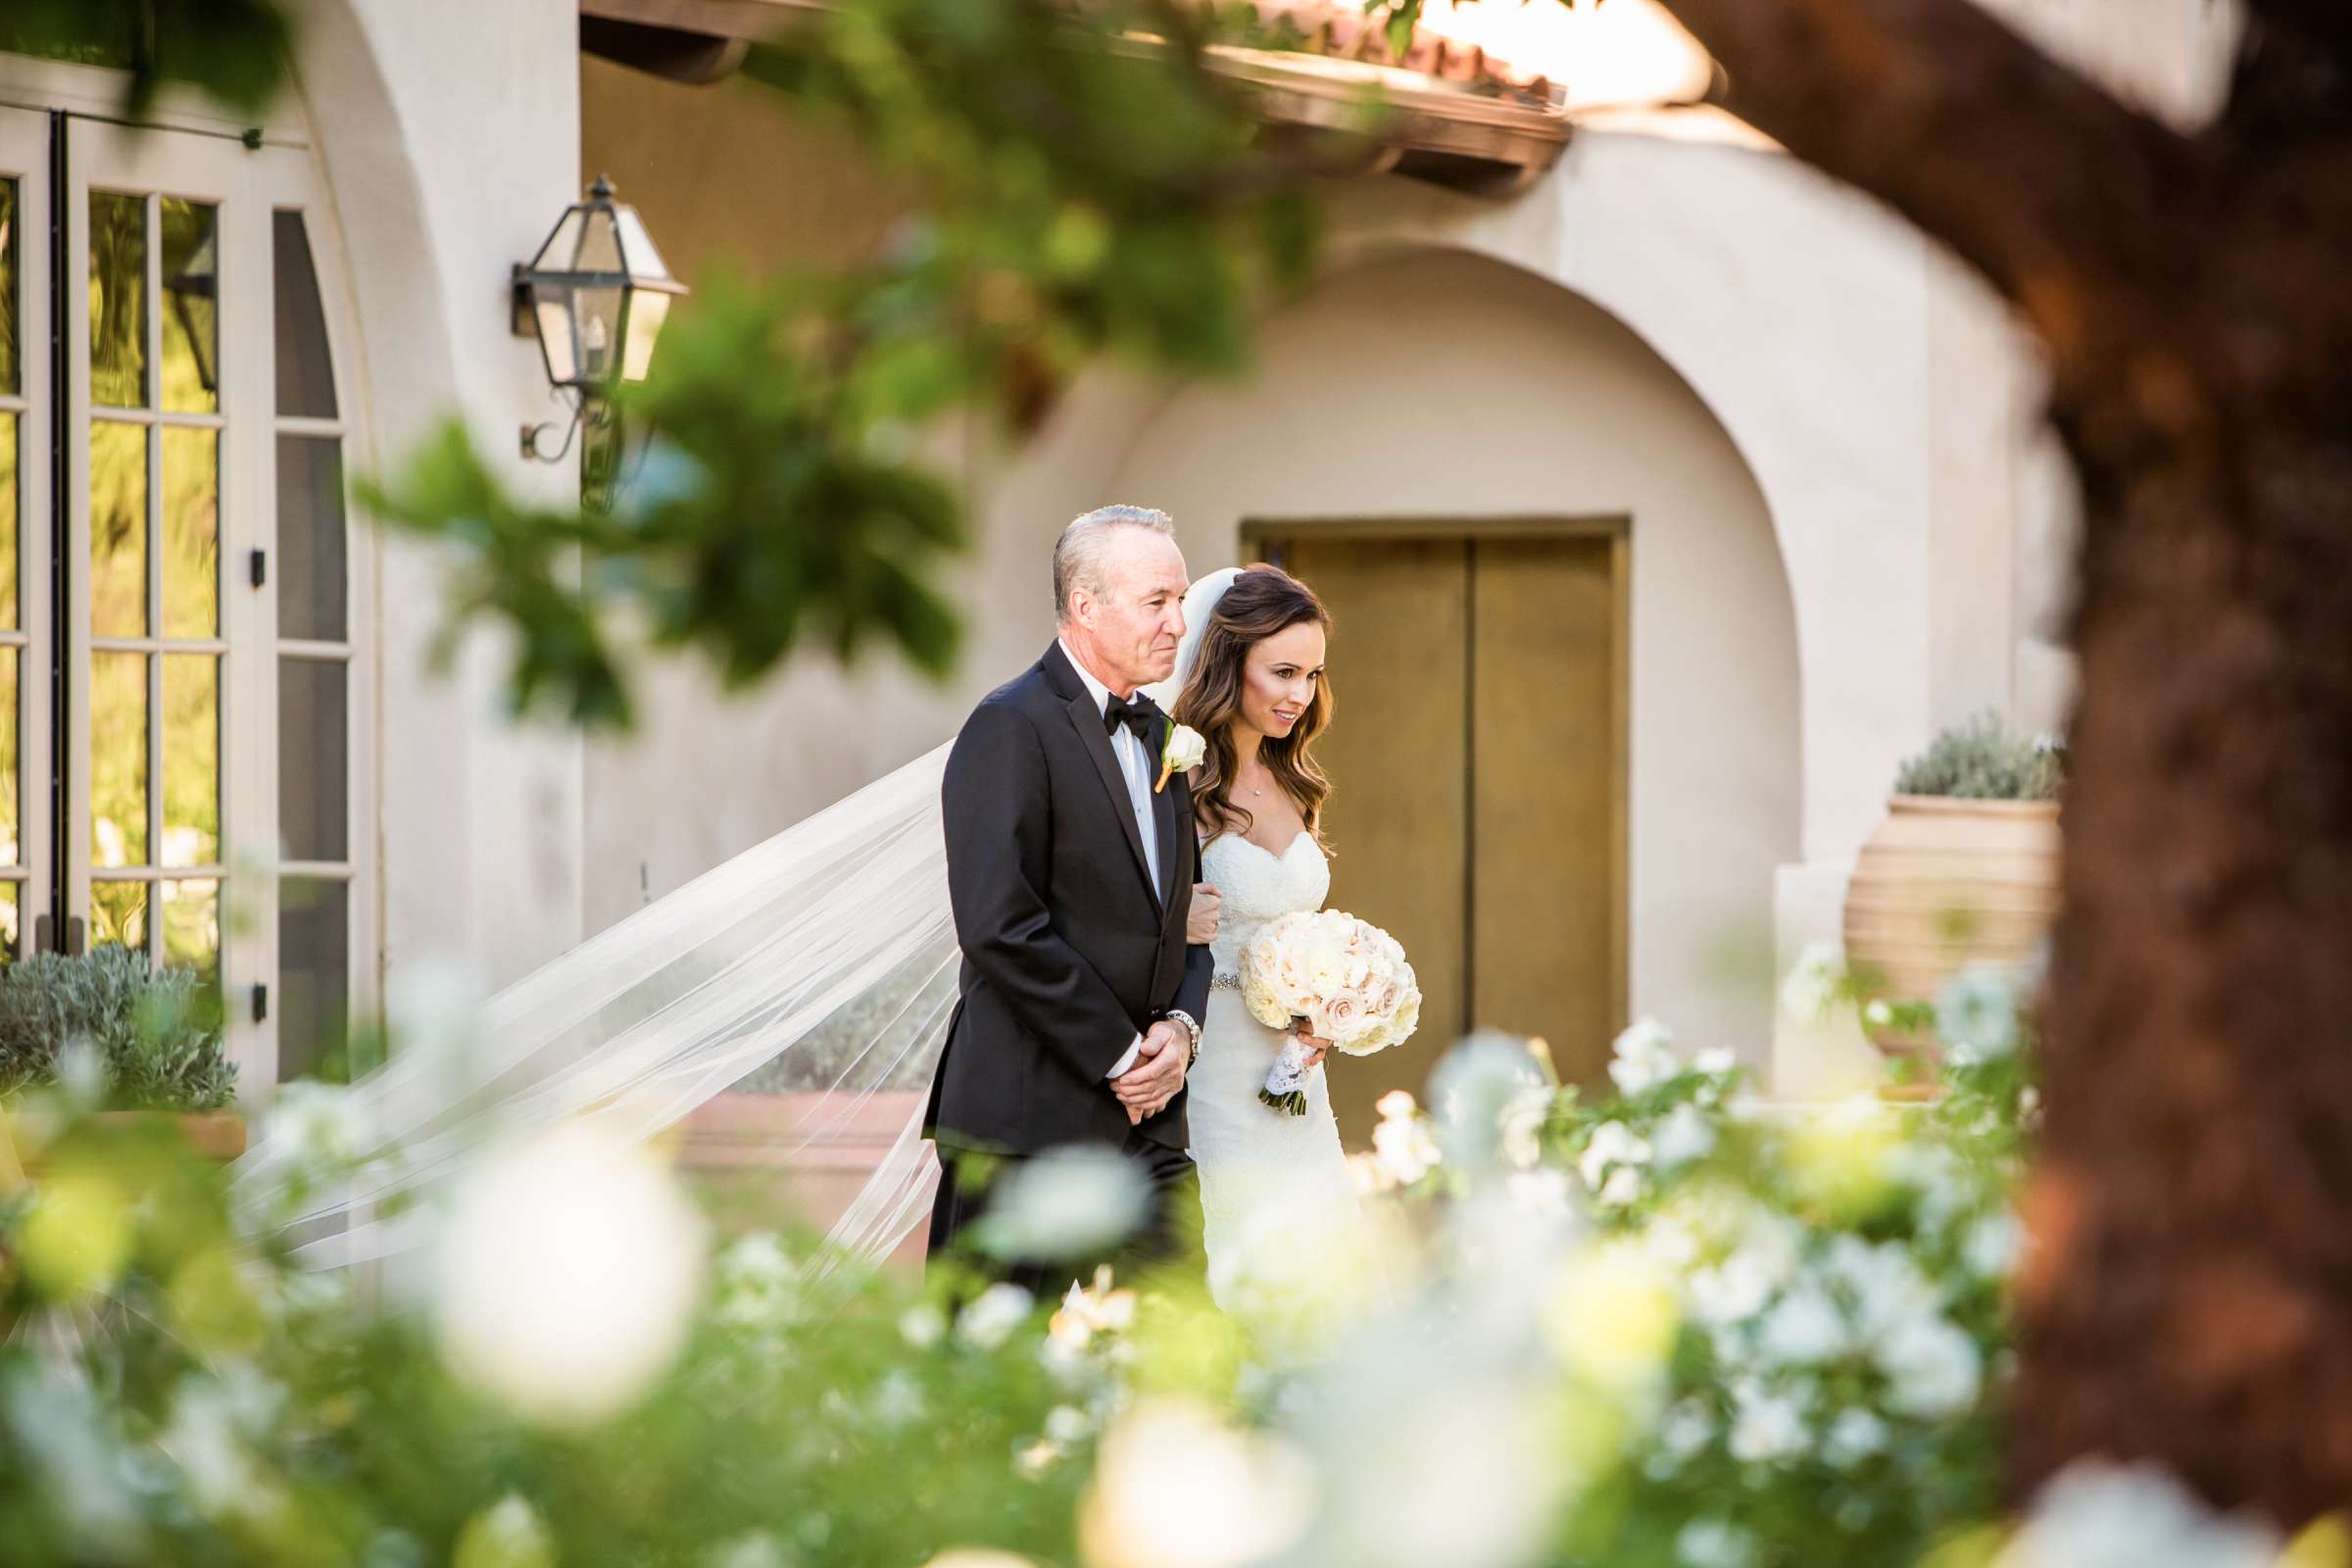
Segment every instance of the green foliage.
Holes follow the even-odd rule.
[[[1525,1544],[1459,1559],[1576,1568],[1908,1562],[1997,1518],[2014,1184],[2032,1104],[2014,1049],[1951,1074],[1932,1105],[1767,1109],[1723,1054],[1687,1060],[1646,1021],[1618,1042],[1612,1100],[1556,1087],[1518,1047],[1444,1066],[1445,1115],[1387,1102],[1373,1163],[1405,1174],[1377,1206],[1419,1219],[1377,1286],[1363,1276],[1320,1275],[1318,1331],[1291,1343],[1202,1310],[1184,1289],[1130,1295],[1100,1279],[1054,1310],[935,1267],[931,1295],[889,1277],[805,1271],[805,1253],[760,1232],[718,1250],[677,1349],[601,1415],[532,1420],[497,1393],[597,1377],[604,1331],[633,1332],[655,1300],[626,1283],[673,1250],[627,1185],[586,1196],[569,1184],[493,1182],[495,1236],[431,1280],[426,1310],[361,1311],[338,1279],[293,1269],[266,1206],[230,1206],[224,1175],[143,1129],[102,1124],[56,1096],[0,1124],[1,1568],[99,1560],[192,1562],[915,1565],[956,1547],[996,1547],[1035,1563],[1154,1561],[1171,1474],[1225,1478],[1177,1501],[1197,1542],[1257,1541],[1248,1558],[1331,1568],[1372,1560],[1350,1531],[1403,1529],[1434,1542],[1501,1518]],[[338,1090],[310,1084],[288,1099],[257,1152],[264,1166],[316,1165],[291,1196],[347,1181],[374,1159]],[[574,1252],[623,1259],[590,1266],[626,1299],[557,1305],[536,1281]],[[458,1323],[489,1324],[503,1354],[465,1372],[448,1336]],[[1080,1187],[1063,1187],[1033,1215],[1080,1223]]]
[[[1315,229],[1304,182],[1317,170],[1260,147],[1247,98],[1201,65],[1208,16],[1176,6],[1063,6],[1055,0],[877,0],[830,9],[753,53],[746,74],[848,126],[922,202],[879,257],[837,273],[709,284],[671,319],[648,382],[622,387],[617,409],[630,449],[610,510],[539,508],[510,497],[454,425],[429,443],[397,478],[362,486],[364,501],[386,521],[458,547],[452,630],[480,619],[514,632],[513,700],[600,725],[629,720],[628,641],[702,653],[734,684],[755,680],[805,647],[848,660],[879,647],[942,674],[957,650],[957,617],[938,578],[966,538],[958,490],[918,449],[956,416],[978,416],[971,436],[1032,431],[1078,370],[1105,354],[1163,373],[1222,373],[1245,363],[1253,312],[1268,290],[1298,286],[1312,271]]]
[[[233,1099],[236,1069],[225,1055],[218,996],[189,971],[153,968],[144,956],[108,944],[79,958],[42,953],[0,968],[0,1095],[56,1079],[65,1048],[76,1041],[87,1042],[107,1068],[105,1103],[118,1108],[200,1110],[223,1108]]]
[[[132,118],[146,111],[165,84],[185,83],[240,113],[259,114],[284,83],[292,59],[292,29],[287,12],[272,0],[11,0],[0,22],[0,50],[122,69],[129,74],[122,111]]]
[[[555,1561],[598,1568],[649,1563],[921,1563],[956,1546],[995,1546],[1036,1563],[1133,1561],[1104,1528],[1167,1528],[1148,1503],[1177,1472],[1232,1476],[1243,1494],[1185,1497],[1200,1541],[1232,1540],[1285,1486],[1234,1464],[1278,1459],[1342,1512],[1271,1539],[1301,1568],[1364,1562],[1338,1520],[1387,1494],[1424,1528],[1536,1511],[1525,1561],[1562,1568],[1663,1568],[1688,1561],[1906,1563],[1997,1518],[2015,1181],[2031,1110],[2018,1053],[1959,1068],[1930,1105],[1766,1110],[1726,1056],[1684,1060],[1661,1030],[1642,1024],[1617,1047],[1618,1099],[1585,1097],[1526,1068],[1455,1072],[1448,1117],[1387,1103],[1375,1163],[1409,1162],[1411,1179],[1380,1203],[1417,1203],[1428,1242],[1393,1255],[1388,1320],[1362,1281],[1327,1278],[1322,1328],[1294,1355],[1173,1292],[1091,1289],[1051,1315],[1022,1296],[934,1276],[939,1296],[853,1269],[819,1278],[764,1231],[717,1248],[679,1350],[642,1391],[588,1423],[530,1420],[446,1354],[447,1301],[475,1314],[535,1301],[541,1250],[504,1281],[440,1278],[438,1312],[360,1312],[338,1279],[300,1272],[257,1209],[230,1205],[223,1174],[144,1128],[101,1125],[57,1097],[0,1125],[0,1567],[105,1561]],[[332,1089],[307,1085],[260,1147],[264,1161],[316,1161],[327,1186],[364,1161]],[[512,1234],[631,1254],[648,1241],[626,1202],[574,1228],[571,1192],[548,1192]],[[1119,1451],[1123,1431],[1175,1400],[1195,1414],[1191,1450]],[[498,1337],[546,1383],[584,1348],[521,1325]],[[1430,1480],[1430,1421],[1457,1452]],[[1399,1130],[1447,1152],[1430,1169]]]
[[[1894,788],[1900,794],[2006,801],[2044,801],[2056,798],[2064,777],[2065,748],[2053,740],[2025,738],[2008,732],[1997,714],[1987,710],[1965,724],[1939,733],[1925,753],[1902,763]]]

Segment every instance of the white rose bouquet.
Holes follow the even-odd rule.
[[[1417,1026],[1421,998],[1414,972],[1397,941],[1377,927],[1342,911],[1296,911],[1266,923],[1250,942],[1240,960],[1243,998],[1252,1015],[1270,1028],[1292,1030],[1303,1022],[1306,1033],[1329,1041],[1334,1049],[1352,1055],[1367,1055],[1404,1041]],[[1266,1104],[1300,1116],[1306,1111],[1307,1049],[1294,1031],[1258,1095]]]

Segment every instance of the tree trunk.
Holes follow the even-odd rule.
[[[1968,0],[1668,0],[1728,71],[1733,108],[1821,169],[1889,203],[1982,272],[2042,335],[2053,370],[2053,418],[2083,479],[2084,519],[2073,638],[2081,672],[2066,803],[2064,895],[2044,1009],[2045,1122],[2026,1202],[2034,1244],[2020,1290],[2021,1364],[2011,1444],[2020,1496],[2077,1458],[2156,1459],[2223,1508],[2252,1507],[2290,1527],[2352,1502],[2352,8],[2336,0],[2243,0],[2252,19],[2227,117],[2204,135],[2184,138],[2063,70]]]
[[[2037,1249],[2021,1293],[2022,1364],[2013,1436],[2016,1475],[2026,1489],[2082,1455],[2159,1459],[2218,1505],[2254,1507],[2290,1526],[2352,1501],[2352,464],[2345,451],[2344,407],[2269,408],[2224,409],[2223,462],[2158,451],[2132,471],[2091,484],[2075,642],[2082,664],[2065,830],[2064,904],[2046,1001],[2045,1123],[2027,1206]]]

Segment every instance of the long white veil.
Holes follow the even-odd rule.
[[[943,746],[660,899],[492,997],[464,1048],[406,1051],[352,1088],[344,1114],[365,1146],[398,1151],[329,1191],[286,1196],[286,1166],[267,1134],[237,1172],[239,1195],[293,1226],[306,1260],[332,1267],[382,1257],[422,1241],[435,1211],[431,1200],[506,1139],[590,1112],[632,1137],[653,1137],[718,1093],[738,1085],[789,1093],[810,1109],[789,1134],[805,1146],[845,1124],[875,1092],[929,1087],[956,997],[958,957],[948,895],[940,788],[949,748]],[[858,1197],[827,1233],[830,1255],[874,1260],[888,1254],[924,1216],[934,1158],[916,1108]],[[1189,675],[1209,613],[1238,570],[1229,567],[1197,583],[1186,598],[1187,630],[1174,675],[1150,691],[1168,708]]]

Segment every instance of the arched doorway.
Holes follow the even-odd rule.
[[[1774,868],[1799,855],[1798,673],[1793,610],[1771,518],[1753,477],[1713,414],[1645,343],[1588,300],[1515,268],[1458,252],[1427,251],[1367,261],[1268,321],[1255,372],[1240,383],[1192,385],[1148,412],[1123,438],[1126,454],[1101,494],[1166,508],[1178,517],[1192,570],[1276,554],[1326,596],[1339,622],[1330,662],[1342,717],[1325,744],[1337,786],[1331,813],[1335,903],[1396,931],[1437,982],[1422,1037],[1391,1058],[1337,1064],[1333,1094],[1351,1141],[1368,1133],[1372,1102],[1390,1086],[1413,1087],[1465,1027],[1544,1031],[1567,1076],[1597,1077],[1615,1027],[1655,1010],[1694,1042],[1730,1045],[1759,1063],[1771,1038],[1770,951]]]

